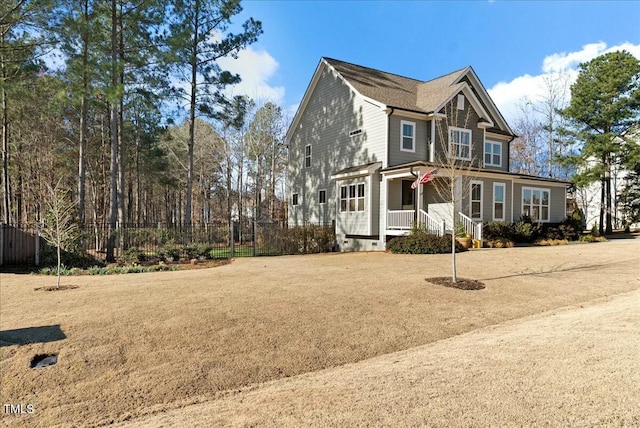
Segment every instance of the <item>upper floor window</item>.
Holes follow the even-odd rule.
[[[305,168],[309,168],[311,165],[311,145],[306,145],[305,148],[305,157],[304,162]]]
[[[297,206],[299,203],[299,195],[298,193],[294,193],[293,195],[292,193],[292,206]]]
[[[401,121],[401,143],[400,150],[402,151],[415,152],[415,123],[407,121]]]
[[[472,135],[471,130],[453,127],[449,127],[449,140],[450,156],[464,160],[471,160],[471,143]]]
[[[522,215],[530,217],[532,221],[546,222],[549,221],[550,211],[550,191],[546,189],[523,187],[522,192]]]
[[[486,141],[484,147],[484,166],[494,166],[501,167],[502,151],[502,144],[497,142]]]

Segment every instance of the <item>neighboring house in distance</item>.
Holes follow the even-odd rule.
[[[445,214],[453,211],[451,201],[443,200],[434,190],[437,181],[419,185],[414,191],[411,186],[415,178],[440,167],[436,180],[448,180],[449,171],[436,162],[444,152],[442,143],[448,144],[456,158],[470,163],[466,174],[473,176],[468,191],[461,190],[455,211],[474,238],[480,238],[482,221],[516,221],[524,214],[539,222],[561,222],[566,216],[566,196],[568,182],[509,173],[509,145],[515,136],[470,66],[427,82],[322,57],[286,136],[289,147],[288,221],[290,226],[312,223],[328,223],[335,221],[337,242],[341,250],[384,250],[390,237],[408,233],[414,223],[419,222],[438,234],[453,229],[452,219]]]
[[[575,193],[576,204],[583,214],[586,229],[591,229],[599,226],[600,218],[601,196],[601,182],[597,181],[585,187],[577,189]],[[622,208],[617,200],[618,196],[626,185],[626,181],[629,171],[615,161],[611,169],[611,186],[614,197],[612,201],[612,221],[614,229],[624,228],[626,219],[623,212]],[[626,135],[627,143],[617,137],[622,144],[640,144],[640,130],[637,126],[630,129]],[[592,158],[588,163],[590,168],[597,162]],[[636,223],[628,225],[632,228],[639,228],[640,224]]]

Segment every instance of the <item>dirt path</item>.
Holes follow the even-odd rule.
[[[585,307],[574,307],[482,329],[427,345],[336,368],[276,381],[219,400],[194,405],[123,425],[146,427],[169,426],[482,426],[639,426],[640,419],[640,290],[609,299],[601,299]]]

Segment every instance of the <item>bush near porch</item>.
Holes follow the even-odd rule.
[[[582,231],[582,226],[581,219],[577,217],[569,217],[560,223],[534,223],[530,218],[525,216],[518,221],[513,223],[499,222],[489,222],[484,224],[483,229],[483,238],[490,246],[494,243],[500,242],[504,246],[513,246],[513,244],[522,244],[533,243],[542,240],[556,240],[577,241]]]
[[[440,254],[451,253],[451,235],[440,236],[428,233],[422,228],[418,228],[414,227],[409,235],[401,236],[392,239],[386,248],[393,253],[402,254]],[[467,251],[461,244],[456,241],[456,252]]]

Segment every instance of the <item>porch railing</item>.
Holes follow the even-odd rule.
[[[415,220],[415,210],[388,210],[387,215],[387,228],[397,230],[410,230]]]
[[[464,229],[467,234],[471,235],[472,239],[477,240],[482,240],[482,222],[475,221],[461,212],[458,212],[458,221],[462,224]]]
[[[443,236],[445,231],[446,226],[444,221],[440,222],[431,216],[424,210],[420,209],[419,211],[419,215],[418,219],[419,223],[424,225],[428,233],[435,234],[439,236]]]

